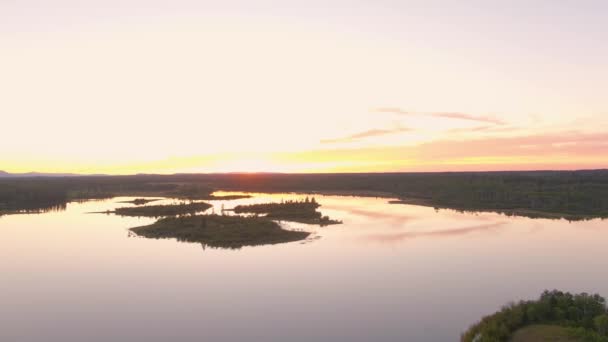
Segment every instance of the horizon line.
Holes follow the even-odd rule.
[[[166,173],[143,173],[121,174],[86,173],[60,172],[53,173],[32,171],[20,173],[13,173],[0,170],[0,179],[13,178],[58,178],[81,177],[114,177],[137,176],[159,176],[202,175],[335,175],[358,174],[440,174],[452,173],[454,174],[465,173],[520,173],[527,172],[531,173],[540,172],[587,172],[608,171],[608,167],[604,168],[572,169],[531,169],[527,170],[523,169],[509,170],[469,170],[447,171],[380,171],[360,172],[356,171],[350,172],[346,171],[342,172],[259,172],[244,171],[224,172],[188,172]]]

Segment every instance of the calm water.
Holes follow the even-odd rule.
[[[507,217],[492,213],[466,214],[416,206],[387,204],[387,199],[317,196],[323,213],[345,224],[321,228],[299,224],[287,224],[288,228],[300,228],[315,232],[309,241],[231,250],[202,248],[200,244],[182,243],[171,240],[153,240],[130,236],[127,228],[152,223],[154,219],[88,213],[126,205],[115,203],[129,198],[69,204],[66,211],[0,217],[0,341],[355,341],[456,341],[467,326],[511,300],[537,297],[543,289],[596,292],[608,296],[608,274],[606,270],[608,232],[607,221],[569,222]],[[295,195],[258,195],[252,199],[223,202],[226,208],[242,203],[273,201],[300,197]],[[214,201],[217,212],[223,203]]]

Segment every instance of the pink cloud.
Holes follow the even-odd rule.
[[[373,129],[353,134],[345,137],[332,139],[327,139],[321,140],[321,143],[326,144],[332,143],[349,142],[356,141],[370,137],[374,137],[401,133],[411,131],[411,128],[398,127],[393,129]]]
[[[503,125],[507,123],[497,118],[490,116],[480,116],[457,112],[412,112],[403,110],[399,108],[394,107],[378,108],[377,110],[378,112],[385,113],[389,113],[401,115],[422,115],[443,118],[457,119],[464,120],[480,122],[489,123],[497,125]]]
[[[417,147],[417,152],[429,158],[456,158],[502,156],[537,156],[540,162],[544,157],[554,155],[589,156],[608,155],[608,133],[600,133],[590,134],[575,132],[559,133],[512,137],[487,138],[461,141],[455,140],[436,141],[423,144]]]

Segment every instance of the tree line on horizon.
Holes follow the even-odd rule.
[[[70,177],[50,178],[39,177],[11,179],[0,179],[0,211],[21,210],[65,203],[72,200],[146,195],[182,198],[202,195],[218,190],[279,193],[277,192],[336,192],[356,194],[361,193],[404,199],[414,199],[428,205],[465,210],[507,210],[521,209],[562,215],[575,218],[608,217],[608,170],[592,171],[489,172],[427,173],[333,174],[203,174]]]

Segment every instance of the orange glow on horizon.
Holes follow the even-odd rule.
[[[499,148],[482,154],[478,152],[467,150],[466,146],[475,142],[434,142],[423,145],[400,147],[393,146],[351,149],[320,150],[274,153],[236,153],[189,157],[176,157],[159,160],[117,164],[111,163],[79,163],[68,160],[48,162],[35,160],[23,161],[13,164],[5,162],[1,163],[3,171],[21,173],[33,171],[49,173],[106,174],[119,174],[154,173],[162,174],[183,173],[269,172],[292,173],[361,172],[420,172],[473,171],[528,170],[559,170],[598,169],[608,167],[604,155],[595,153],[598,146],[591,145],[556,147],[554,143],[525,152],[530,148],[525,145],[519,149],[513,144],[509,147],[513,154],[509,154]],[[493,141],[480,141],[480,146],[490,147]],[[530,139],[523,139],[522,143],[526,144]]]

